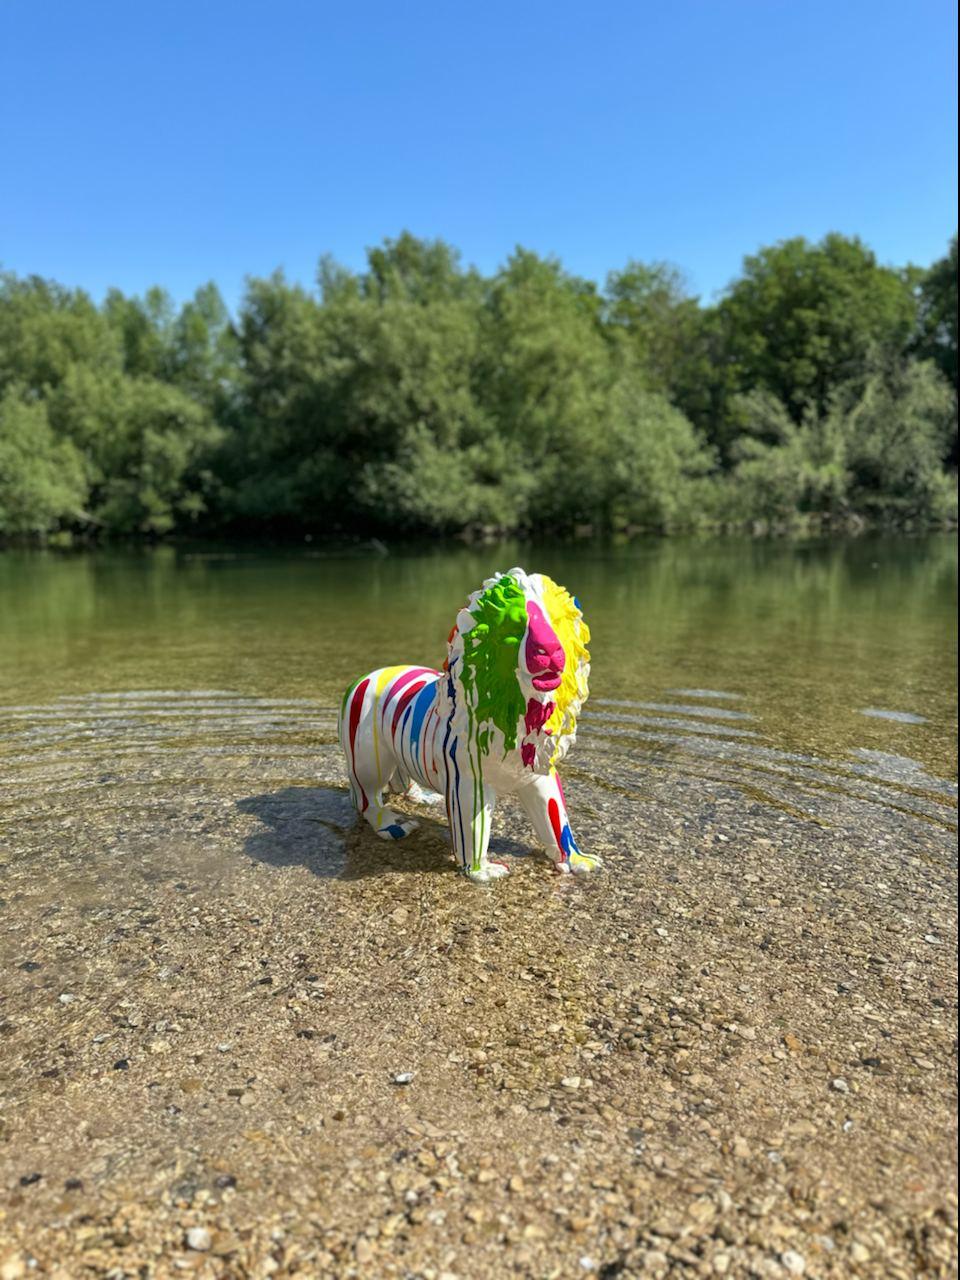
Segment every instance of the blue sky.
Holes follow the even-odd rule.
[[[943,253],[956,225],[956,8],[947,0],[668,0],[448,3],[272,1],[0,0],[0,265],[86,287],[99,299],[110,284],[134,293],[161,282],[180,300],[211,277],[235,306],[246,276],[279,268],[309,285],[321,252],[359,268],[366,247],[403,230],[448,240],[483,271],[492,271],[517,244],[559,256],[569,270],[598,280],[630,258],[669,260],[684,269],[694,290],[709,300],[737,274],[743,254],[789,235],[860,234],[884,262],[929,262]]]

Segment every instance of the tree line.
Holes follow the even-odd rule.
[[[368,251],[366,269],[355,273],[324,257],[312,291],[276,275],[250,280],[235,318],[209,283],[178,309],[160,287],[134,298],[112,289],[98,307],[86,292],[37,277],[0,276],[0,537],[48,539],[183,535],[445,534],[508,531],[551,533],[750,527],[757,531],[886,524],[914,529],[956,521],[957,411],[957,239],[930,269],[884,267],[859,239],[832,234],[815,244],[796,237],[759,250],[715,304],[702,305],[671,265],[632,261],[599,285],[567,273],[559,261],[519,248],[493,276],[463,266],[450,245],[404,234]]]

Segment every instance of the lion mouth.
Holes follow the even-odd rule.
[[[533,687],[539,691],[550,691],[555,689],[561,684],[562,678],[561,674],[551,673],[533,676],[532,681]]]

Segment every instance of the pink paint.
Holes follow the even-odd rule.
[[[532,698],[528,702],[524,722],[525,730],[527,735],[541,730],[554,710],[554,702],[541,702]]]
[[[548,619],[538,604],[531,600],[527,600],[526,607],[528,618],[527,638],[525,648],[525,663],[535,689],[543,691],[553,690],[560,685],[565,663],[565,654],[561,643]]]
[[[524,766],[532,768],[535,762],[536,756],[536,748],[534,744],[524,742],[521,746],[521,758]]]

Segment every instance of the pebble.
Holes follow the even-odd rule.
[[[58,998],[59,1002],[64,1005],[68,1005],[72,1003],[76,1000],[76,996],[69,993],[61,993]]]
[[[200,1227],[194,1227],[187,1230],[185,1234],[186,1245],[190,1249],[197,1252],[205,1252],[209,1250],[211,1246],[212,1240],[210,1232],[206,1228]]]
[[[0,1280],[18,1280],[26,1274],[26,1268],[22,1259],[18,1257],[12,1257],[3,1263],[2,1267],[0,1267]]]
[[[402,1086],[410,1084],[414,1080],[415,1073],[411,1072],[404,1072],[393,1075],[393,1083]]]
[[[780,1254],[780,1262],[790,1274],[796,1276],[800,1276],[804,1275],[806,1268],[806,1263],[804,1257],[794,1250],[787,1250]]]
[[[849,1093],[850,1089],[847,1081],[844,1078],[838,1077],[831,1081],[831,1087],[834,1091],[845,1094]]]
[[[581,1082],[581,1077],[577,1076],[571,1076],[561,1079],[561,1086],[565,1089],[573,1091],[579,1089]]]

